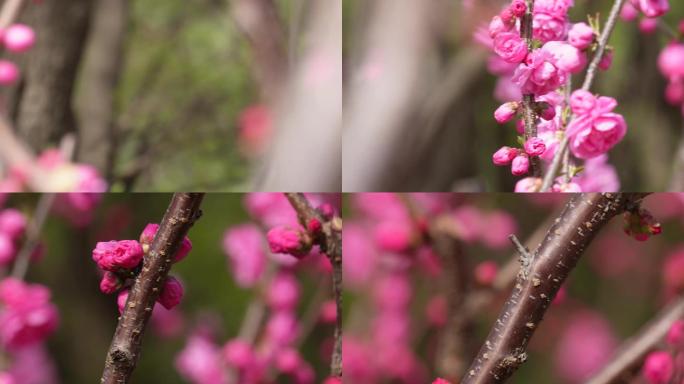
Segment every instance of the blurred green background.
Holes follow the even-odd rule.
[[[60,325],[56,333],[48,339],[49,353],[55,360],[62,383],[96,383],[102,372],[107,351],[116,326],[118,314],[115,295],[104,295],[99,290],[99,273],[90,255],[97,241],[136,239],[147,223],[160,221],[171,198],[171,194],[105,194],[91,224],[81,229],[75,228],[59,216],[51,215],[44,227],[41,238],[46,246],[45,256],[40,262],[31,264],[26,281],[44,284],[50,288],[61,317]],[[202,205],[203,215],[190,231],[189,236],[193,243],[193,250],[187,258],[172,267],[172,274],[180,277],[184,284],[185,295],[179,307],[185,316],[185,335],[198,318],[215,318],[219,320],[219,333],[217,342],[221,345],[237,334],[247,307],[255,292],[237,287],[232,278],[221,244],[224,231],[232,225],[250,220],[242,205],[244,196],[239,194],[207,194]],[[185,343],[185,337],[167,340],[157,337],[148,325],[143,344],[141,358],[133,376],[133,382],[146,383],[184,383],[174,368],[174,359]],[[306,360],[313,365],[319,379],[329,373],[329,359],[320,354],[321,341],[333,334],[331,329],[318,326],[306,340],[300,351]],[[303,312],[314,292],[319,277],[298,273],[302,295],[299,309]],[[29,214],[34,208],[39,196],[31,194],[11,195],[6,206],[18,208]]]

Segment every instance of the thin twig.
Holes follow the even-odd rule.
[[[588,67],[586,75],[581,89],[588,92],[593,83],[600,63],[602,59],[609,40],[618,19],[619,14],[624,4],[625,0],[615,0],[603,30],[599,38],[596,52],[591,62]],[[549,191],[559,171],[565,151],[568,149],[569,139],[566,134],[561,141],[557,149],[551,165],[544,178],[540,191],[545,192]]]
[[[24,279],[29,266],[31,257],[39,243],[40,239],[40,234],[46,220],[56,197],[55,194],[48,193],[41,196],[36,208],[34,215],[27,229],[26,239],[22,248],[18,254],[11,274],[13,278]]]
[[[335,217],[328,221],[324,220],[321,214],[312,207],[303,193],[286,193],[285,195],[296,212],[301,225],[306,228],[311,219],[317,219],[322,225],[322,230],[323,236],[317,242],[322,251],[329,259],[332,265],[333,272],[332,276],[333,284],[333,293],[335,298],[337,314],[335,330],[334,331],[334,344],[331,361],[331,376],[336,377],[342,377],[342,267],[342,247],[341,238],[342,226],[340,217]]]
[[[512,375],[527,358],[526,348],[529,342],[556,294],[596,234],[615,216],[621,213],[644,196],[640,194],[579,194],[572,197],[559,217],[548,231],[543,241],[533,254],[536,261],[532,264],[528,275],[518,274],[516,285],[479,353],[462,380],[461,384],[486,384],[503,383]]]
[[[523,112],[523,116],[525,127],[524,131],[525,141],[537,136],[537,117],[534,108],[535,99],[534,94],[524,94],[522,102]],[[533,21],[534,0],[526,0],[527,7],[526,12],[521,21],[521,37],[526,41],[527,45],[528,53],[532,52],[533,48],[533,29],[532,25]],[[541,167],[539,157],[535,156],[530,158],[531,175],[538,178],[541,174]]]
[[[107,354],[104,371],[102,376],[101,383],[106,384],[121,384],[128,383],[139,359],[144,331],[162,287],[171,268],[172,256],[176,253],[188,231],[201,214],[200,207],[204,194],[198,193],[175,193],[151,245],[150,250],[143,260],[143,266],[130,291],[129,296],[117,326],[110,348]]]
[[[587,384],[608,384],[612,383],[625,382],[624,376],[631,374],[641,363],[645,355],[659,343],[661,342],[674,322],[684,317],[684,298],[680,297],[664,309],[652,320],[647,324],[635,335],[624,343],[618,350],[608,364],[604,367],[587,382]]]

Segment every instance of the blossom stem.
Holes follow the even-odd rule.
[[[591,378],[587,382],[587,384],[606,384],[624,382],[632,375],[636,372],[647,353],[663,340],[671,326],[674,322],[684,317],[684,297],[680,297],[664,309],[635,335],[625,342],[618,350],[613,357],[610,362]]]
[[[531,138],[537,137],[537,117],[534,108],[535,99],[534,94],[525,94],[522,101],[523,113],[523,117],[525,128],[524,130],[525,142]],[[534,4],[534,0],[526,0],[526,11],[521,20],[521,36],[525,41],[527,45],[528,55],[533,49],[533,28],[532,28]],[[538,156],[532,156],[530,159],[530,172],[533,177],[539,177],[541,174],[541,164]]]
[[[534,262],[530,265],[528,273],[519,273],[513,290],[481,350],[467,371],[461,384],[484,384],[503,383],[512,375],[527,358],[526,349],[529,341],[538,327],[556,294],[596,234],[614,217],[624,212],[642,199],[644,194],[611,193],[599,194],[575,194],[547,233],[544,239],[536,250],[532,253]]]
[[[333,271],[332,276],[333,294],[335,299],[337,315],[334,333],[334,344],[331,361],[331,377],[342,377],[342,261],[342,222],[339,217],[335,217],[328,221],[324,220],[321,214],[312,207],[303,193],[285,193],[288,200],[296,212],[301,225],[306,228],[311,219],[315,219],[322,223],[322,236],[317,242],[321,250],[329,259],[331,263]]]
[[[581,89],[588,92],[592,85],[609,40],[616,24],[621,10],[624,4],[625,0],[615,0],[603,30],[598,40],[597,49],[593,58],[588,67],[586,75]],[[568,150],[569,138],[564,136],[559,145],[553,159],[552,163],[543,180],[542,186],[540,189],[541,192],[548,192],[560,170],[564,154]]]
[[[55,194],[43,194],[38,202],[32,219],[27,229],[26,238],[23,246],[18,254],[11,273],[12,277],[23,280],[29,267],[31,257],[39,243],[40,233],[50,211],[55,199]]]
[[[150,247],[149,253],[143,260],[143,266],[132,287],[127,301],[119,321],[107,355],[101,383],[106,384],[128,383],[139,359],[144,331],[162,287],[171,268],[172,256],[176,253],[188,231],[201,215],[200,207],[204,194],[200,193],[175,193],[173,197]]]

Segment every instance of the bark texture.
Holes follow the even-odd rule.
[[[511,294],[478,355],[464,376],[462,384],[504,383],[527,359],[526,347],[559,289],[594,237],[613,217],[635,207],[643,196],[642,194],[606,193],[604,194],[579,194],[572,197],[561,214],[548,231],[544,239],[537,249],[530,254],[532,261],[523,256],[523,265]]]
[[[162,287],[171,268],[173,256],[177,252],[184,237],[201,214],[200,207],[204,194],[194,193],[175,193],[161,222],[157,233],[148,253],[143,260],[143,266],[132,287],[122,315],[117,326],[110,348],[107,354],[104,371],[100,383],[113,384],[128,383],[140,355],[144,331]]]
[[[64,134],[77,131],[72,105],[72,101],[76,78],[86,36],[88,32],[90,15],[93,4],[93,0],[60,0],[43,2],[39,5],[33,5],[27,9],[26,21],[36,29],[37,38],[35,47],[28,53],[24,70],[23,85],[18,93],[15,103],[16,126],[20,137],[36,150],[42,149],[46,146],[56,144]]]

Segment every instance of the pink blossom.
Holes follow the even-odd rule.
[[[573,92],[570,97],[570,106],[573,112],[574,113],[579,115],[586,114],[593,110],[596,104],[596,97],[589,92],[580,89]]]
[[[665,384],[670,382],[674,372],[674,361],[672,357],[668,352],[662,351],[655,351],[647,354],[642,370],[642,374],[645,380],[650,384]]]
[[[517,17],[522,17],[525,13],[527,9],[527,8],[526,4],[524,0],[513,0],[509,7],[509,8],[513,14]]]
[[[684,77],[684,44],[678,43],[671,43],[661,52],[658,58],[658,66],[663,76],[669,79],[680,78]]]
[[[610,358],[612,353],[617,345],[617,340],[609,323],[597,312],[584,311],[574,315],[568,322],[568,326],[561,335],[555,354],[555,365],[559,375],[564,379],[573,383],[583,382],[597,369],[603,366]]]
[[[484,215],[476,208],[470,205],[463,205],[455,209],[452,215],[456,226],[456,230],[460,239],[466,242],[472,242],[479,239],[482,231],[481,229],[486,223]]]
[[[254,362],[256,357],[252,347],[249,343],[240,339],[232,339],[227,342],[223,348],[223,356],[226,363],[236,368],[243,370],[251,366]]]
[[[520,87],[513,82],[510,75],[506,75],[506,76],[498,78],[495,86],[494,95],[495,99],[502,102],[509,100],[518,100],[522,99],[522,94],[520,90]],[[491,56],[497,58],[499,56]],[[515,69],[513,67],[513,72]]]
[[[406,221],[384,221],[377,224],[374,231],[374,238],[379,249],[394,252],[403,252],[409,249],[413,240],[414,233],[414,229],[410,222]]]
[[[159,228],[159,225],[154,223],[150,223],[146,225],[146,226],[140,236],[140,242],[145,252],[147,252],[153,241]],[[185,236],[182,241],[180,246],[173,259],[173,262],[176,263],[184,259],[189,253],[192,249],[192,243],[187,235]]]
[[[519,65],[514,74],[513,79],[514,83],[520,86],[523,94],[527,94],[542,95],[553,91],[559,88],[566,80],[566,72],[562,70],[557,66],[555,57],[547,50],[539,49],[530,53],[525,61]]]
[[[407,308],[413,295],[413,289],[408,279],[404,274],[398,273],[379,278],[373,288],[373,297],[375,302],[378,307],[384,310],[402,310]]]
[[[14,209],[6,209],[0,212],[0,232],[4,233],[8,235],[13,239],[17,239],[23,235],[26,229],[27,223],[25,216],[18,210]]]
[[[54,362],[51,358],[44,343],[35,343],[28,346],[12,350],[12,363],[9,369],[9,373],[15,381],[15,384],[56,384],[59,382],[56,368]]]
[[[669,11],[669,4],[668,0],[630,0],[633,6],[637,9],[641,11],[646,17],[653,18],[658,17],[663,15]]]
[[[151,321],[152,329],[161,339],[169,339],[178,337],[183,331],[185,324],[185,320],[182,313],[176,308],[168,310],[158,303],[155,304],[150,321]]]
[[[495,111],[494,116],[497,122],[500,124],[506,123],[514,118],[516,114],[519,107],[519,104],[515,102],[509,102],[503,104]]]
[[[553,120],[556,116],[556,108],[552,105],[548,103],[541,103],[543,104],[540,112],[540,117],[544,120],[548,121]],[[554,92],[552,93],[556,93],[558,92]]]
[[[672,346],[676,348],[681,348],[684,343],[684,320],[677,320],[671,325],[666,337],[666,341]]]
[[[662,270],[662,276],[665,287],[669,292],[680,292],[684,290],[684,248],[681,248],[674,251],[666,257]]]
[[[36,284],[29,285],[17,279],[7,278],[0,283],[0,297],[5,307],[0,310],[0,341],[5,348],[15,348],[29,345],[41,341],[54,332],[58,325],[59,319],[57,309],[50,301],[49,291],[43,286]]]
[[[331,324],[335,322],[337,318],[337,311],[336,302],[333,300],[327,300],[321,305],[320,314],[319,318],[321,322],[327,324]]]
[[[574,182],[563,182],[562,178],[558,178],[554,184],[551,189],[552,192],[567,193],[578,193],[583,191],[580,185]]]
[[[127,289],[120,291],[117,297],[117,306],[120,314],[123,314],[130,291]]]
[[[278,346],[285,346],[290,344],[296,339],[298,332],[298,324],[294,313],[287,311],[280,311],[273,314],[269,319],[266,325],[266,333],[269,340]]]
[[[228,384],[228,377],[222,366],[222,357],[221,348],[205,336],[197,335],[193,335],[188,340],[185,346],[176,358],[175,363],[176,368],[181,375],[190,382],[197,384]]]
[[[595,33],[593,29],[587,23],[581,22],[573,25],[570,29],[568,33],[568,41],[570,44],[578,49],[583,50],[587,49],[594,41],[595,37]]]
[[[626,2],[623,7],[621,11],[620,16],[624,21],[631,21],[635,20],[638,16],[638,11],[630,2]]]
[[[480,263],[476,266],[474,271],[475,281],[479,284],[484,286],[488,286],[492,284],[496,277],[498,273],[498,265],[493,261],[485,261]]]
[[[498,166],[504,166],[508,165],[517,157],[519,153],[518,149],[513,148],[505,146],[496,151],[493,155],[492,158],[493,163]]]
[[[32,48],[35,42],[35,34],[32,28],[23,24],[14,24],[6,29],[2,38],[5,45],[9,52],[19,53],[24,52]]]
[[[269,246],[272,252],[288,254],[300,258],[307,255],[311,250],[311,239],[303,228],[299,227],[280,226],[270,229],[267,234],[267,238]]]
[[[17,250],[14,243],[13,239],[8,235],[4,233],[0,232],[0,265],[7,265],[11,263],[14,259],[16,255]]]
[[[245,199],[245,205],[250,215],[255,219],[268,227],[273,227],[283,225],[294,225],[298,223],[296,213],[292,208],[287,199],[282,193],[248,193]]]
[[[503,32],[496,35],[494,39],[494,51],[505,61],[509,63],[518,63],[524,60],[528,52],[526,43],[517,32]]]
[[[541,49],[549,53],[555,60],[554,65],[563,72],[572,73],[577,73],[584,69],[587,63],[586,54],[575,47],[567,43],[558,41],[552,41],[546,43]]]
[[[644,34],[648,35],[653,33],[656,32],[658,25],[659,22],[657,18],[643,18],[639,21],[638,26],[639,30]]]
[[[524,146],[526,153],[530,156],[540,156],[546,151],[546,147],[543,140],[537,137],[533,137],[526,141]]]
[[[269,305],[275,310],[295,310],[300,296],[299,285],[296,278],[291,273],[280,273],[274,277],[269,286],[266,295],[266,299]]]
[[[587,159],[584,164],[585,170],[577,177],[574,180],[580,187],[583,192],[618,192],[620,189],[620,181],[616,170],[614,166],[608,163],[608,156],[604,154],[590,159]]]
[[[369,281],[375,267],[377,256],[371,240],[367,235],[366,231],[358,223],[344,223],[344,233],[342,239],[343,247],[345,254],[342,261],[344,279],[345,285],[349,284],[353,286],[364,284]]]
[[[604,53],[598,65],[598,68],[602,70],[607,71],[611,67],[613,60],[614,53],[611,49],[607,49]]]
[[[169,276],[165,282],[160,294],[157,300],[164,308],[170,310],[179,304],[184,294],[184,290],[182,285],[180,281],[174,277]]]
[[[259,280],[263,274],[267,262],[261,230],[255,224],[245,224],[232,227],[225,232],[223,240],[223,250],[228,255],[234,279],[240,287],[247,288],[254,286]]]
[[[528,172],[529,168],[529,157],[522,155],[517,155],[513,160],[511,164],[511,171],[513,175],[518,176],[524,175]]]
[[[607,97],[598,97],[594,106],[590,111],[575,118],[569,125],[567,129],[567,133],[570,139],[570,148],[575,156],[582,159],[587,159],[599,156],[607,152],[619,142],[626,134],[627,126],[622,116],[611,111],[618,105],[615,99]]]
[[[517,224],[514,218],[507,212],[499,210],[488,212],[483,220],[484,226],[481,231],[481,238],[483,243],[487,246],[493,249],[503,249],[510,246],[509,235],[516,232],[517,228]]]
[[[112,272],[106,271],[101,280],[99,288],[100,288],[100,291],[106,294],[111,294],[116,292],[121,287],[123,283],[116,274]]]
[[[277,355],[275,364],[277,368],[280,372],[291,374],[295,373],[296,370],[300,368],[300,366],[303,362],[302,358],[297,351],[291,348],[286,348],[280,351]]]
[[[502,20],[500,16],[494,16],[491,21],[488,27],[489,36],[493,39],[500,33],[504,33],[510,31],[513,27],[513,23],[506,23]]]
[[[15,84],[19,77],[20,73],[19,69],[15,64],[10,61],[6,60],[0,60],[0,85],[9,86]]]
[[[564,40],[567,32],[567,12],[568,6],[563,0],[546,0],[535,2],[533,20],[533,37],[544,42],[560,40]]]
[[[684,103],[684,79],[672,79],[667,85],[665,91],[665,98],[668,103],[674,106],[678,106]]]
[[[142,260],[144,254],[140,243],[134,240],[122,240],[118,241],[98,242],[92,253],[93,260],[97,263],[98,267],[106,271],[115,271],[119,269],[131,269],[137,267]]]
[[[516,183],[515,187],[514,192],[521,193],[529,193],[536,192],[542,187],[542,182],[541,178],[529,177],[520,180]]]

